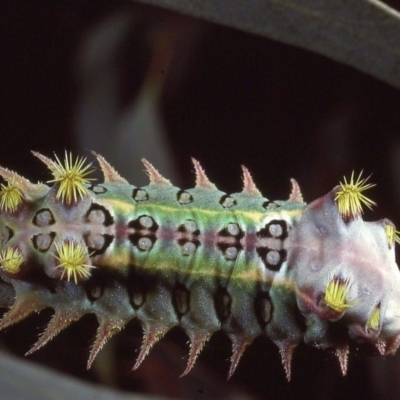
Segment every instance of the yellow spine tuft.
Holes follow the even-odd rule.
[[[354,170],[348,183],[345,176],[344,179],[344,183],[340,182],[340,189],[336,193],[335,200],[337,204],[339,212],[343,219],[353,219],[359,216],[363,212],[362,207],[363,204],[370,208],[377,204],[361,193],[375,186],[375,184],[367,183],[369,177],[364,179],[362,176],[363,171],[361,171],[355,182],[354,179]]]
[[[323,301],[324,304],[335,312],[342,313],[348,308],[354,306],[354,302],[348,302],[347,299],[350,289],[350,283],[349,279],[344,279],[340,277],[334,277],[327,285]]]
[[[393,224],[389,223],[386,223],[385,226],[385,232],[387,240],[390,249],[394,242],[400,244],[400,232],[396,230],[396,228]]]
[[[4,211],[13,213],[19,208],[23,201],[23,195],[20,189],[15,186],[13,182],[10,182],[6,185],[1,183],[0,192],[0,210],[4,210]]]
[[[89,261],[89,255],[86,246],[81,243],[75,243],[72,241],[68,241],[61,244],[55,243],[56,250],[58,255],[54,254],[54,256],[60,263],[56,268],[62,268],[63,270],[61,277],[62,280],[66,273],[68,282],[72,276],[77,285],[78,279],[87,278],[91,276],[90,269],[95,267],[86,263]]]
[[[371,315],[368,321],[367,322],[367,329],[372,330],[378,330],[379,326],[380,318],[380,305],[378,305],[374,310]]]
[[[16,274],[20,272],[20,267],[24,261],[24,257],[22,251],[17,248],[8,247],[0,252],[0,268],[6,272],[12,274]]]
[[[77,202],[79,197],[81,199],[90,192],[85,185],[89,183],[95,179],[86,177],[95,170],[89,168],[93,165],[90,163],[85,166],[86,158],[77,157],[73,162],[72,153],[65,152],[65,156],[64,165],[56,156],[56,162],[53,161],[50,168],[54,177],[53,180],[48,181],[48,183],[58,183],[59,186],[56,197],[69,206],[72,202]]]

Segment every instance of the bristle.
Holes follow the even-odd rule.
[[[66,273],[68,282],[73,277],[76,284],[78,283],[78,279],[80,280],[85,278],[89,278],[91,275],[90,269],[95,268],[95,267],[89,264],[89,257],[86,246],[81,243],[76,243],[72,241],[67,241],[60,244],[54,243],[57,253],[52,255],[61,263],[55,268],[62,268],[63,270],[61,277],[62,280]]]
[[[142,162],[145,168],[150,180],[150,184],[156,184],[172,186],[171,182],[167,179],[163,177],[153,165],[149,162],[146,159],[142,158]]]
[[[351,284],[349,279],[344,279],[340,277],[335,277],[331,279],[326,288],[324,297],[322,301],[324,305],[328,307],[332,310],[338,313],[343,313],[346,309],[354,306],[354,302],[349,302],[347,298],[350,290]]]
[[[0,167],[0,176],[4,178],[8,182],[10,183],[21,192],[26,196],[31,197],[40,197],[44,195],[49,189],[47,185],[41,184],[34,184],[27,179],[21,176],[15,172],[3,167]]]
[[[38,152],[34,151],[31,151],[34,156],[36,157],[46,165],[49,170],[53,173],[53,172],[55,169],[55,165],[54,161]]]
[[[99,164],[103,174],[104,178],[104,183],[126,184],[128,184],[128,182],[125,178],[121,177],[117,171],[106,161],[104,157],[94,151],[92,151],[92,153],[96,158]]]
[[[251,175],[249,171],[246,167],[242,165],[241,167],[243,172],[243,188],[242,193],[248,195],[256,197],[262,197],[261,193],[256,186]]]
[[[59,185],[56,196],[59,200],[67,205],[71,205],[91,193],[85,185],[90,183],[93,179],[87,176],[95,170],[90,170],[91,162],[85,166],[86,158],[77,157],[75,162],[72,157],[72,153],[65,152],[64,164],[55,155],[56,161],[54,161],[36,152],[32,153],[41,160],[49,169],[54,177],[54,179],[48,181],[48,183],[55,183]]]
[[[288,200],[290,202],[304,203],[304,200],[302,195],[301,190],[299,185],[295,179],[291,178],[290,180],[292,185],[292,189]]]
[[[340,182],[340,189],[337,190],[335,198],[338,208],[339,213],[345,221],[354,219],[360,216],[363,211],[362,206],[363,204],[370,209],[377,204],[361,193],[375,186],[375,184],[367,183],[369,177],[364,179],[362,176],[363,171],[361,171],[355,182],[354,179],[354,170],[348,183],[345,176],[344,179],[344,183]]]
[[[231,363],[229,371],[227,380],[229,380],[233,375],[244,352],[248,346],[252,341],[252,339],[244,338],[239,338],[235,336],[231,337],[232,343],[232,352]]]
[[[291,342],[288,340],[283,340],[281,341],[275,341],[275,343],[278,347],[287,380],[289,383],[291,379],[291,364],[293,356],[294,351],[298,344],[297,342]]]
[[[194,366],[195,362],[196,362],[197,358],[204,347],[204,346],[211,336],[211,334],[207,332],[202,332],[204,333],[198,333],[191,335],[191,342],[189,356],[186,369],[185,370],[181,375],[180,377],[183,377],[189,373]]]
[[[12,325],[21,321],[27,317],[31,314],[35,312],[39,312],[47,306],[36,298],[35,294],[30,294],[23,297],[17,296],[14,304],[10,310],[3,316],[0,322],[0,331]]]
[[[25,258],[21,250],[17,247],[11,247],[11,246],[2,249],[0,253],[0,268],[6,272],[10,274],[16,274],[20,272],[21,266],[24,262]]]
[[[397,351],[400,346],[400,334],[397,335],[387,340],[386,345],[385,354],[388,355],[395,355]]]
[[[376,342],[375,346],[380,354],[381,355],[385,355],[386,351],[386,342],[384,340],[380,339],[378,339],[377,344]]]
[[[209,180],[199,162],[193,158],[192,157],[192,162],[194,166],[195,170],[196,178],[196,188],[215,189],[217,189],[215,185]]]
[[[133,368],[134,371],[139,367],[146,357],[151,349],[167,332],[169,328],[165,326],[158,326],[156,327],[150,327],[145,329],[143,341],[139,355]]]
[[[336,355],[338,359],[340,364],[341,370],[343,376],[346,376],[348,367],[348,360],[349,348],[346,344],[346,346],[340,347],[336,349],[335,354]]]
[[[29,355],[35,352],[47,344],[51,340],[74,322],[78,320],[82,317],[83,313],[78,311],[70,310],[64,310],[60,311],[56,311],[51,320],[46,328],[40,336],[38,340],[32,347],[25,355]]]
[[[87,369],[90,369],[96,357],[99,352],[110,339],[116,334],[122,330],[125,325],[125,321],[109,321],[103,320],[105,321],[100,322],[100,326],[98,328],[96,338],[91,350],[88,361],[87,365]]]

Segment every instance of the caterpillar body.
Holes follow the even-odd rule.
[[[349,348],[352,343],[375,347],[380,354],[394,354],[400,344],[400,274],[394,257],[394,243],[399,240],[394,224],[387,219],[366,223],[362,218],[362,205],[374,205],[362,192],[372,186],[363,178],[346,180],[327,194],[307,205],[303,200],[298,184],[292,179],[292,191],[287,201],[270,201],[261,195],[247,169],[243,166],[243,191],[229,195],[215,188],[197,161],[193,160],[196,176],[196,187],[184,191],[174,186],[147,161],[143,161],[150,179],[149,185],[139,188],[130,184],[115,171],[101,155],[95,154],[104,175],[104,182],[97,184],[90,179],[91,165],[66,153],[64,163],[33,153],[51,170],[53,186],[34,184],[13,171],[0,167],[0,174],[7,182],[0,190],[0,229],[1,233],[0,278],[15,289],[15,302],[0,322],[1,330],[44,308],[53,308],[55,313],[44,332],[27,354],[38,350],[61,331],[88,313],[96,314],[99,324],[98,332],[89,356],[88,369],[105,343],[132,319],[139,319],[144,331],[143,343],[134,367],[138,368],[154,344],[173,327],[180,326],[188,334],[191,344],[185,375],[192,369],[199,353],[215,331],[222,330],[231,338],[233,351],[229,376],[233,374],[245,349],[259,335],[267,335],[279,348],[287,378],[291,376],[291,362],[293,351],[301,340],[318,347],[334,349],[339,360],[342,372],[346,373]]]

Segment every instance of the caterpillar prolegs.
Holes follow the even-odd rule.
[[[132,319],[140,320],[144,333],[143,343],[133,368],[138,368],[153,345],[175,326],[180,326],[187,334],[191,343],[185,375],[192,369],[199,353],[215,331],[222,330],[231,338],[233,351],[228,377],[233,374],[246,348],[259,335],[267,335],[279,348],[287,378],[290,379],[292,353],[300,341],[325,349],[333,349],[338,357],[342,372],[346,374],[349,349],[352,344],[373,347],[381,354],[394,354],[400,344],[400,274],[394,257],[394,243],[399,240],[394,224],[387,219],[366,223],[362,218],[362,204],[371,207],[374,203],[362,193],[372,186],[360,175],[342,183],[327,194],[307,205],[303,200],[298,184],[292,179],[292,190],[288,201],[270,201],[261,195],[247,169],[243,167],[243,191],[229,195],[215,188],[197,161],[193,160],[196,177],[195,188],[184,190],[174,186],[147,161],[142,160],[151,182],[145,187],[135,187],[122,178],[101,155],[95,154],[104,176],[104,183],[95,183],[90,177],[93,168],[82,158],[75,159],[66,153],[64,162],[33,153],[51,170],[53,185],[34,184],[13,171],[0,167],[0,174],[7,182],[0,190],[0,220],[1,240],[0,267],[1,279],[15,288],[15,302],[0,322],[1,330],[44,308],[54,308],[54,315],[43,333],[27,354],[38,350],[61,331],[88,313],[96,314],[99,324],[98,332],[89,356],[88,369],[105,343]]]

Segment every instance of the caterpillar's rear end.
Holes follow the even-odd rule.
[[[223,330],[232,341],[233,351],[229,376],[233,374],[245,349],[257,336],[264,334],[276,343],[281,354],[288,379],[293,351],[301,340],[319,347],[335,349],[345,375],[350,343],[373,345],[380,354],[394,353],[400,345],[400,274],[394,258],[394,245],[398,238],[394,225],[388,220],[364,222],[361,217],[363,203],[369,206],[373,204],[362,192],[372,186],[360,176],[342,184],[320,199],[306,205],[296,182],[292,180],[292,193],[287,201],[268,201],[257,189],[247,169],[243,167],[243,191],[230,196],[220,191],[210,182],[198,162],[194,160],[196,187],[185,191],[175,187],[144,159],[144,164],[151,180],[148,186],[137,188],[127,182],[101,156],[96,155],[104,176],[104,182],[96,185],[90,180],[91,166],[66,154],[64,163],[34,153],[53,172],[52,187],[32,183],[12,171],[0,167],[0,173],[7,182],[0,192],[0,222],[2,241],[0,257],[1,278],[15,288],[15,303],[0,322],[1,330],[49,306],[55,310],[52,320],[28,354],[36,351],[73,322],[92,312],[99,321],[98,333],[89,356],[88,368],[104,344],[132,319],[139,319],[144,331],[143,344],[133,369],[138,368],[151,348],[167,331],[176,326],[181,326],[190,338],[191,346],[185,375],[191,370],[201,350],[215,331]]]

